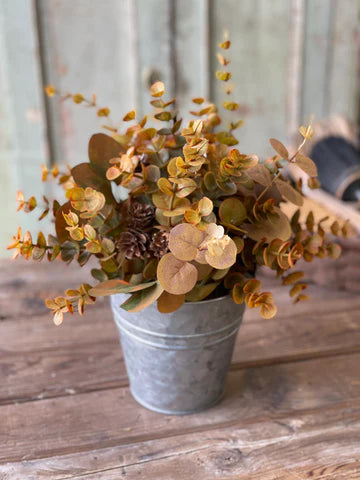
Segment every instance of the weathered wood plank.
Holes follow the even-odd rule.
[[[47,457],[125,444],[189,433],[206,431],[226,426],[245,425],[259,420],[272,419],[314,411],[319,412],[326,408],[343,409],[347,406],[359,404],[360,394],[360,373],[358,367],[360,353],[349,356],[322,359],[230,372],[227,393],[223,401],[215,408],[193,416],[175,417],[156,414],[137,405],[126,388],[114,389],[0,407],[1,428],[0,433],[0,462]]]
[[[311,115],[314,115],[319,120],[328,115],[329,111],[329,79],[331,56],[334,1],[332,0],[325,2],[318,0],[306,0],[305,6],[304,61],[302,93],[302,101],[301,122],[308,122]]]
[[[191,102],[192,97],[202,97],[209,99],[210,76],[209,67],[209,0],[199,0],[196,2],[190,2],[187,0],[176,0],[174,12],[175,46],[174,71],[177,103],[180,113],[183,117],[185,122],[194,117],[189,114],[189,110],[198,110],[198,106]]]
[[[0,324],[1,348],[1,369],[4,379],[0,385],[0,404],[18,402],[129,385],[127,379],[116,330],[107,301],[101,298],[83,317],[69,317],[59,329],[53,325],[47,309],[43,304],[43,299],[48,296],[56,296],[68,286],[74,286],[85,280],[87,271],[80,272],[78,268],[54,263],[52,274],[49,278],[48,264],[34,265],[22,262],[2,262],[2,280],[0,284],[0,314],[3,320]],[[345,292],[335,292],[330,297],[326,290],[316,288],[310,301],[294,308],[288,298],[286,290],[277,288],[279,313],[274,320],[263,320],[255,310],[247,310],[236,344],[233,359],[233,369],[299,360],[322,356],[330,356],[360,350],[360,319],[358,314],[360,300]],[[10,273],[10,264],[14,270]],[[270,283],[266,288],[273,288]]]
[[[27,198],[34,194],[39,200],[46,191],[46,187],[41,182],[41,163],[47,163],[48,157],[47,146],[45,136],[45,121],[41,77],[41,69],[35,22],[34,3],[20,0],[9,1],[0,2],[0,122],[1,126],[0,145],[0,215],[1,219],[0,228],[0,258],[6,255],[5,247],[10,243],[12,237],[16,232],[19,222],[27,229],[33,233],[37,232],[36,222],[37,214],[29,215],[21,212],[16,216],[16,191],[22,189]],[[47,228],[47,221],[45,220],[42,228]]]
[[[344,115],[355,123],[359,121],[360,82],[360,21],[360,0],[335,0],[333,15],[334,20],[330,71],[329,94],[329,112],[332,114],[336,113]]]
[[[136,12],[136,26],[138,49],[138,69],[136,83],[138,91],[139,101],[138,110],[143,114],[147,114],[152,111],[152,107],[148,104],[151,99],[148,89],[155,81],[160,80],[164,82],[168,97],[173,97],[175,92],[174,65],[174,32],[172,31],[173,25],[173,3],[166,0],[153,0],[151,3],[146,0],[135,0]]]
[[[85,0],[59,2],[55,0],[39,0],[39,21],[44,47],[45,78],[47,83],[53,83],[62,92],[82,93],[89,99],[93,93],[98,93],[98,103],[111,109],[111,117],[117,125],[125,113],[136,106],[136,69],[133,33],[132,4],[131,0],[107,0],[99,10],[98,2]],[[50,115],[50,131],[53,144],[54,160],[61,164],[87,162],[87,147],[89,136],[99,130],[101,124],[95,110],[75,105],[70,101],[60,103],[55,99],[49,99],[48,104]]]
[[[218,49],[218,43],[222,41],[224,31],[228,30],[232,43],[230,54],[232,62],[230,65],[233,76],[232,81],[238,86],[234,91],[234,100],[240,103],[240,110],[233,115],[225,110],[224,117],[229,119],[244,118],[246,123],[239,132],[238,136],[242,150],[249,153],[254,152],[262,156],[268,156],[270,152],[268,141],[270,137],[284,139],[287,133],[287,79],[289,20],[291,2],[285,1],[269,2],[265,0],[224,0],[220,2],[212,0],[211,5],[211,25],[212,93],[213,99],[219,104],[224,100],[226,95],[222,92],[222,83],[215,79],[215,71],[219,69],[215,56]]]
[[[62,480],[66,478],[93,480],[108,480],[125,478],[141,480],[151,478],[168,480],[170,474],[178,480],[200,477],[203,480],[218,478],[270,480],[287,480],[308,478],[334,480],[338,478],[356,478],[352,473],[360,471],[360,462],[353,461],[360,454],[360,411],[358,407],[341,410],[330,409],[319,412],[259,421],[249,424],[234,423],[231,427],[226,427],[182,435],[174,435],[168,438],[106,448],[36,460],[27,460],[0,466],[3,480],[37,480],[43,478],[50,480]]]

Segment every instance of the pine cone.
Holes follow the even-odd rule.
[[[128,226],[130,229],[143,230],[141,231],[147,230],[152,227],[155,219],[154,209],[151,205],[147,204],[143,204],[139,202],[133,202],[129,208],[128,217]]]
[[[128,229],[127,231],[120,234],[120,238],[117,244],[117,248],[124,253],[126,258],[130,260],[135,257],[139,258],[143,258],[146,256],[149,244],[149,238],[148,234],[140,232],[134,229]]]
[[[149,247],[149,251],[153,254],[154,257],[160,258],[166,254],[169,250],[168,244],[169,242],[169,232],[159,231],[152,236],[152,239]]]

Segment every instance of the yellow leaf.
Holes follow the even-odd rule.
[[[97,116],[102,117],[107,117],[110,113],[110,109],[106,107],[104,108],[102,108],[97,111]]]
[[[72,98],[75,103],[79,104],[83,102],[84,98],[82,94],[78,93],[79,94],[74,94]]]
[[[261,305],[260,310],[261,316],[266,319],[268,319],[272,318],[276,315],[277,311],[277,307],[273,304],[272,303],[268,304],[267,303]]]
[[[45,87],[45,91],[47,95],[47,96],[51,97],[55,95],[55,93],[57,93],[56,89],[53,85],[49,85]]]
[[[133,110],[129,112],[123,117],[123,121],[128,122],[126,121],[130,121],[134,119],[136,114],[135,110]]]
[[[151,96],[156,97],[161,97],[165,92],[165,87],[163,82],[159,81],[156,81],[150,88],[150,92]]]
[[[167,195],[172,196],[174,192],[173,191],[171,183],[166,178],[162,177],[158,180],[157,184],[159,189],[162,193],[163,193]]]
[[[314,130],[312,126],[310,125],[308,126],[301,126],[299,129],[300,134],[306,139],[311,139],[312,135],[313,137]]]
[[[231,44],[231,41],[229,40],[227,40],[219,44],[219,47],[226,50],[230,48]]]
[[[285,285],[291,285],[297,282],[303,278],[305,274],[303,273],[305,272],[298,271],[300,272],[295,272],[291,273],[285,277],[283,279],[282,284]]]
[[[216,78],[222,81],[227,82],[231,77],[231,73],[229,72],[222,71],[218,70],[217,72],[216,70]]]
[[[239,104],[235,102],[225,101],[223,103],[223,107],[228,110],[233,111],[238,109],[239,108]]]

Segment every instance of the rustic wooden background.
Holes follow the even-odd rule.
[[[241,103],[240,114],[247,122],[240,133],[240,146],[245,152],[270,153],[267,140],[271,136],[285,140],[301,121],[305,121],[313,112],[318,120],[333,113],[343,113],[356,122],[359,112],[359,33],[360,0],[206,0],[7,0],[0,0],[0,256],[6,255],[4,249],[19,222],[36,233],[36,214],[15,216],[14,192],[20,187],[28,197],[33,193],[39,198],[43,192],[51,193],[51,186],[40,184],[40,167],[42,163],[73,163],[85,160],[89,135],[100,127],[94,114],[72,104],[45,99],[42,88],[45,84],[54,83],[63,91],[81,92],[89,96],[96,91],[101,104],[112,109],[114,119],[120,119],[125,112],[133,108],[140,112],[146,112],[148,108],[147,85],[160,77],[166,84],[169,94],[178,96],[185,114],[191,97],[201,95],[216,101],[221,97],[220,86],[214,80],[217,44],[227,29],[233,42],[231,53],[233,74],[237,84],[236,99]]]

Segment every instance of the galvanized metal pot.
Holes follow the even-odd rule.
[[[230,365],[235,339],[243,317],[244,305],[236,305],[229,296],[206,301],[185,303],[178,311],[168,314],[160,314],[155,303],[139,313],[129,313],[119,307],[128,297],[123,294],[117,294],[110,297],[115,321],[119,331],[132,394],[137,401],[146,408],[165,414],[188,414],[203,410],[217,403],[224,394],[226,375]]]

